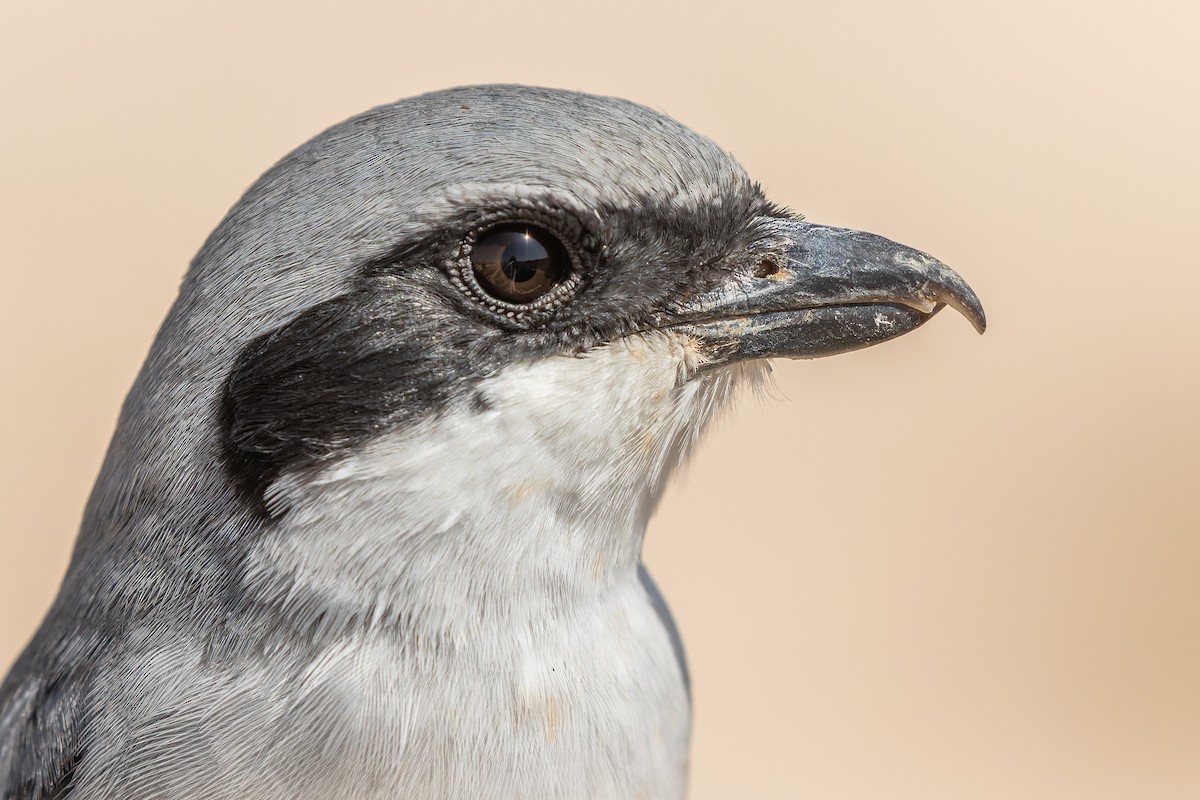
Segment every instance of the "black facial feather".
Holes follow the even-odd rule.
[[[349,292],[311,307],[285,325],[252,341],[239,355],[228,380],[220,411],[227,467],[238,489],[261,512],[267,511],[264,492],[285,470],[314,466],[390,430],[439,412],[457,399],[478,397],[475,385],[510,364],[584,350],[648,328],[691,293],[703,289],[725,271],[752,262],[759,237],[755,223],[768,208],[758,191],[693,206],[649,200],[635,208],[600,209],[599,246],[584,251],[583,277],[576,295],[536,323],[518,323],[497,316],[453,284],[446,270],[466,234],[466,220],[449,220],[418,243],[398,247],[392,256],[365,266]]]
[[[493,366],[475,356],[480,341],[498,333],[479,322],[455,313],[438,295],[445,292],[442,275],[426,268],[409,270],[401,276],[372,275],[351,292],[312,307],[284,326],[255,340],[240,353],[226,388],[222,410],[228,461],[240,489],[260,501],[264,490],[286,466],[316,463],[387,428],[441,409],[470,376],[489,373]]]

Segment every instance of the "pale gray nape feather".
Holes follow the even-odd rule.
[[[0,689],[0,798],[7,800],[234,800],[476,800],[480,798],[674,800],[685,796],[691,718],[679,633],[640,560],[642,537],[666,481],[737,387],[761,380],[766,356],[815,357],[864,346],[910,331],[948,303],[983,327],[982,308],[961,279],[934,259],[876,236],[807,224],[767,202],[734,160],[708,140],[656,112],[622,100],[528,87],[490,86],[448,90],[383,106],[329,129],[282,160],[248,190],[198,253],[123,409],[57,600]],[[495,262],[511,286],[488,282],[487,247],[517,229],[543,249],[539,255]],[[503,300],[534,274],[551,275],[533,299]]]

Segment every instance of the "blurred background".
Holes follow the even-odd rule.
[[[196,249],[245,187],[280,156],[327,126],[376,104],[452,85],[513,80],[625,96],[670,114],[729,148],[775,199],[820,222],[870,230],[935,254],[967,278],[985,302],[991,327],[983,339],[952,312],[888,345],[824,361],[777,363],[774,399],[746,398],[703,445],[653,520],[645,554],[682,626],[695,681],[692,798],[882,798],[1039,800],[1200,797],[1200,529],[1196,507],[1200,429],[1200,156],[1200,6],[1192,2],[1099,2],[647,3],[310,3],[292,2],[5,4],[0,9],[0,232],[3,306],[0,355],[0,670],[14,659],[52,599],[121,402]]]

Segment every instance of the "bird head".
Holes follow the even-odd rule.
[[[452,569],[449,550],[483,562],[561,560],[594,572],[636,563],[642,531],[667,478],[738,384],[758,380],[769,357],[814,358],[878,343],[915,329],[948,304],[983,331],[983,310],[969,286],[936,259],[875,235],[812,224],[770,202],[734,159],[709,140],[661,114],[624,100],[530,87],[490,86],[447,90],[375,109],[316,136],[263,176],[219,225],[194,262],[125,410],[92,517],[111,518],[149,494],[204,508],[230,502],[281,534],[259,557],[261,570],[288,563],[293,574],[357,560],[353,574],[378,576],[425,556],[425,570]]]

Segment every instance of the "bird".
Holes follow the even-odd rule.
[[[0,687],[0,796],[6,800],[487,799],[679,800],[687,791],[692,694],[681,637],[641,558],[644,533],[669,477],[740,388],[763,384],[773,358],[815,358],[856,350],[915,330],[947,304],[984,332],[981,302],[961,277],[933,257],[874,234],[819,225],[771,201],[729,153],[661,112],[625,100],[544,87],[486,85],[441,90],[378,107],[330,128],[286,156],[247,190],[196,254],[123,407],[55,601]]]

